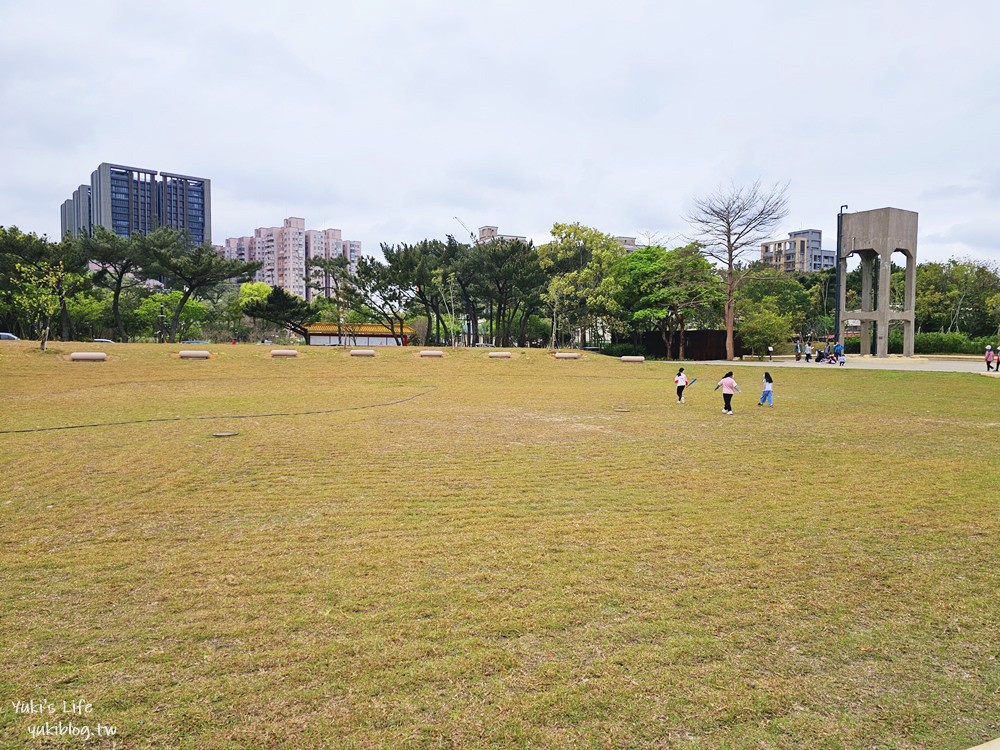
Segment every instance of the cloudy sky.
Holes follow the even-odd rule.
[[[211,178],[215,242],[302,215],[310,228],[338,227],[372,251],[381,243],[465,234],[455,216],[473,228],[486,224],[544,241],[554,221],[579,221],[614,234],[677,236],[688,231],[682,218],[694,197],[734,181],[789,182],[790,213],[783,229],[820,228],[832,248],[839,205],[855,210],[894,206],[920,212],[920,260],[968,256],[1000,261],[1000,4],[990,0],[870,0],[866,2],[605,0],[370,0],[310,2],[179,0],[161,3],[0,0],[0,223],[58,236],[59,206],[102,160]]]

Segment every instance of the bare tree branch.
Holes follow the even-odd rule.
[[[719,187],[714,193],[694,200],[693,209],[685,218],[695,231],[693,239],[701,244],[703,255],[722,264],[727,287],[725,314],[727,337],[727,359],[734,359],[735,291],[747,275],[740,259],[751,247],[755,247],[770,237],[772,232],[788,212],[787,183],[764,188],[757,179],[751,185]]]

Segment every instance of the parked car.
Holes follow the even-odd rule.
[[[93,343],[115,343],[114,341],[109,339],[103,338],[95,338]]]
[[[0,332],[0,340],[8,340],[15,341],[20,340],[18,337],[10,333],[4,332]]]
[[[207,344],[211,342],[209,342],[205,340],[184,340],[180,343],[185,344]]]

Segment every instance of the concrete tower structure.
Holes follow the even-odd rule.
[[[861,321],[861,353],[865,355],[871,352],[871,325],[876,324],[876,357],[888,357],[888,338],[890,321],[903,321],[903,356],[913,356],[914,344],[914,320],[918,213],[894,208],[883,208],[874,210],[842,215],[842,241],[837,254],[840,274],[839,301],[840,328],[837,333],[840,340],[844,339],[844,327],[848,319]],[[860,310],[846,310],[847,259],[854,254],[860,255],[862,283]],[[891,268],[892,257],[898,251],[905,256],[906,264],[903,305],[898,309],[893,309],[890,302]],[[873,299],[876,261],[878,265],[877,288],[877,300]]]

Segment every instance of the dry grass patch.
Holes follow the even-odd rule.
[[[775,409],[755,407],[758,370],[735,368],[743,389],[730,419],[710,388],[721,372],[691,365],[696,383],[683,406],[673,404],[672,367],[653,361],[638,369],[595,355],[569,364],[523,349],[503,364],[463,350],[429,366],[406,351],[380,351],[374,360],[358,360],[339,350],[313,349],[297,360],[270,360],[253,346],[213,347],[213,360],[182,363],[157,346],[122,345],[107,363],[80,365],[61,361],[59,344],[47,355],[7,341],[0,351],[2,430],[182,416],[213,418],[1,436],[0,693],[4,699],[89,700],[95,721],[117,726],[119,748],[622,747],[709,748],[962,748],[1000,734],[998,450],[982,406],[996,401],[997,381],[968,375],[840,370],[778,370]],[[0,748],[32,746],[26,730],[40,719],[15,715],[6,701],[0,715]],[[45,747],[78,747],[81,741],[52,739]],[[339,409],[325,414],[235,417]],[[222,429],[241,433],[224,441],[210,436]]]

